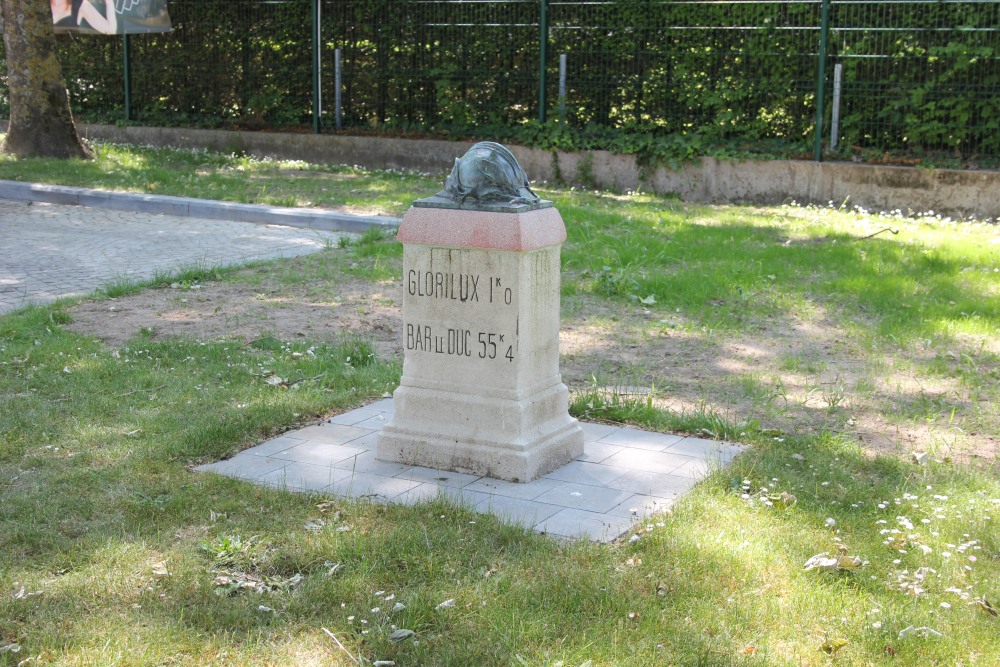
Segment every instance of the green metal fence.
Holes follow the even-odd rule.
[[[720,146],[818,158],[829,153],[957,158],[972,166],[1000,164],[1000,3],[996,0],[583,0],[170,0],[173,34],[122,37],[61,37],[61,56],[74,111],[82,120],[160,125],[365,132],[497,137],[558,146],[558,136],[573,144],[636,152],[664,142],[686,142],[696,154]]]

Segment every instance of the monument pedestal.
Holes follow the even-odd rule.
[[[518,213],[414,206],[405,214],[397,236],[404,245],[403,286],[404,367],[400,387],[394,392],[394,416],[378,438],[378,459],[469,473],[513,481],[528,482],[582,455],[583,435],[577,421],[568,415],[568,392],[559,375],[560,251],[566,230],[558,211],[550,206]]]

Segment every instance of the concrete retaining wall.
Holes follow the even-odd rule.
[[[682,200],[712,203],[739,202],[777,204],[790,201],[858,205],[873,210],[931,211],[955,217],[1000,218],[1000,171],[967,171],[788,160],[758,161],[703,159],[678,171],[661,168],[643,176],[634,156],[617,155],[602,151],[583,153],[556,153],[514,146],[510,147],[534,182],[563,180],[572,184],[625,191],[640,188],[662,194],[677,194]],[[161,146],[182,146],[331,164],[359,165],[369,168],[412,169],[443,176],[473,142],[458,142],[312,134],[245,132],[198,129],[80,125],[82,135],[100,140]]]

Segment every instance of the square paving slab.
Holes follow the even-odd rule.
[[[465,504],[480,513],[492,513],[507,521],[562,538],[581,538],[608,543],[629,530],[636,522],[669,508],[676,499],[708,474],[729,464],[744,448],[738,445],[601,424],[582,424],[585,437],[584,453],[576,460],[529,483],[516,483],[461,473],[380,461],[375,458],[376,436],[393,414],[393,400],[387,399],[335,417],[323,423],[286,433],[223,461],[200,466],[196,469],[286,489],[401,504],[415,504],[443,495]]]

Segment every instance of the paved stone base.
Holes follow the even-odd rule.
[[[684,436],[641,431],[609,425],[582,423],[584,452],[575,460],[531,482],[520,484],[476,475],[376,460],[376,438],[392,416],[393,400],[387,399],[336,417],[322,424],[287,433],[228,459],[196,468],[200,470],[291,490],[409,505],[445,495],[478,511],[496,515],[506,520],[552,536],[610,541],[625,533],[634,523],[669,508],[677,498],[713,470],[725,467],[743,448],[739,446]]]

